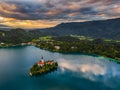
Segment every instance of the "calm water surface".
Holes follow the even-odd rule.
[[[65,54],[55,53],[44,50],[42,50],[33,46],[27,46],[25,47],[20,47],[12,48],[0,49],[0,90],[120,90],[120,64],[118,64],[114,62],[109,61],[108,58],[98,57],[88,55],[78,54]],[[59,65],[58,70],[56,71],[43,76],[35,77],[30,77],[29,75],[29,71],[30,67],[40,59],[42,55],[43,55],[46,60],[51,59],[53,59],[57,61]]]

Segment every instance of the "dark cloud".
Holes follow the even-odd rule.
[[[19,0],[21,1],[15,0],[1,0],[0,5],[0,15],[3,17],[11,18],[15,18],[21,20],[62,20],[60,19],[67,20],[78,20],[76,19],[85,20],[90,20],[101,19],[105,19],[115,17],[119,17],[120,15],[120,0]]]

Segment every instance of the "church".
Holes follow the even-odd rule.
[[[40,67],[44,66],[44,62],[43,55],[41,59],[38,63],[36,64]]]

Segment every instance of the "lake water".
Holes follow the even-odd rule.
[[[77,54],[64,54],[56,53],[40,49],[33,46],[25,46],[27,47],[22,47],[6,48],[0,49],[0,90],[120,90],[120,64],[118,64],[114,62],[109,61],[108,58],[98,57],[87,55],[81,54],[75,53]],[[34,77],[30,77],[29,74],[29,70],[32,66],[32,65],[40,60],[41,56],[43,56],[45,60],[52,59],[53,59],[57,61],[59,65],[58,70],[53,72],[46,75]]]

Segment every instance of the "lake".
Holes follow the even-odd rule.
[[[1,48],[0,51],[0,90],[119,90],[120,88],[120,64],[118,64],[114,62],[109,61],[109,58],[100,57],[96,56],[89,55],[77,53],[73,54],[64,54],[52,52],[40,49],[33,46],[26,46],[24,47],[5,48]],[[36,76],[30,77],[29,74],[29,70],[32,66],[34,64],[40,60],[42,56],[43,56],[45,60],[53,59],[57,61],[59,65],[58,70],[50,73],[49,74],[35,77]]]

